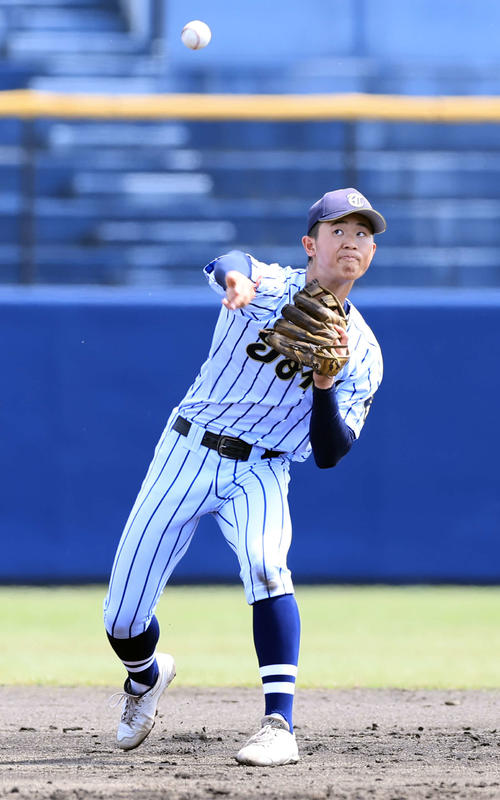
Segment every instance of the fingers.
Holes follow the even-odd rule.
[[[242,306],[238,304],[238,303],[236,298],[227,298],[227,297],[222,299],[222,303],[227,309],[231,310],[235,310],[240,307]]]
[[[256,290],[260,284],[260,277],[254,282],[244,275],[236,271],[232,270],[226,274],[226,296],[222,299],[222,303],[228,310],[235,310],[243,307],[249,304],[255,296]]]
[[[230,309],[234,309],[238,307],[235,303],[236,303],[238,297],[237,284],[238,280],[235,271],[231,271],[226,274],[226,296],[223,298],[222,303],[226,308]]]
[[[234,310],[244,307],[249,304],[255,295],[255,292],[252,293],[248,292],[242,292],[235,288],[228,287],[226,291],[226,297],[222,299],[222,303],[227,309]]]
[[[350,354],[349,353],[348,345],[349,339],[347,332],[342,326],[336,325],[334,326],[339,336],[339,340],[334,349],[338,356],[342,358],[349,358]]]
[[[345,348],[348,344],[349,339],[348,334],[345,328],[339,325],[334,325],[335,330],[336,330],[339,335],[339,345]]]
[[[239,274],[234,271],[229,271],[226,275],[226,287],[229,288],[235,288],[237,284],[237,275]]]

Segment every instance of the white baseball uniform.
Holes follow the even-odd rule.
[[[272,326],[283,308],[306,283],[306,270],[259,262],[251,258],[252,279],[262,278],[254,299],[247,307],[233,311],[222,306],[207,359],[179,406],[171,414],[120,540],[105,603],[106,630],[118,639],[136,636],[146,630],[161,593],[176,565],[187,550],[201,515],[213,514],[238,561],[248,603],[294,591],[286,561],[292,535],[287,498],[290,460],[304,461],[310,453],[309,422],[312,403],[312,371],[284,357],[259,340],[259,329]],[[350,360],[336,377],[336,392],[341,416],[358,438],[382,374],[382,358],[378,343],[357,309],[347,300]],[[200,443],[207,430],[216,434],[235,437],[252,445],[248,460],[233,460]],[[214,280],[214,260],[204,270],[211,286],[222,295],[225,290]],[[181,416],[188,430],[185,435],[173,427]],[[267,450],[281,452],[268,458]]]

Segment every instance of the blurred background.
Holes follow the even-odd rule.
[[[359,118],[297,121],[117,118],[24,113],[6,110],[1,102],[14,90],[61,94],[123,97],[176,93],[277,95],[359,93],[401,96],[498,95],[500,90],[500,5],[493,0],[311,0],[307,3],[149,0],[0,0],[0,330],[2,349],[0,528],[3,542],[0,582],[97,582],[107,577],[118,538],[170,409],[182,397],[206,355],[219,302],[205,286],[201,268],[216,255],[238,247],[267,262],[304,266],[301,238],[308,207],[328,189],[355,185],[389,221],[373,265],[351,296],[381,341],[386,375],[359,443],[335,471],[321,472],[311,463],[292,467],[291,504],[296,536],[289,561],[299,582],[499,583],[500,491],[496,456],[500,443],[498,419],[500,316],[500,121],[439,123]],[[211,521],[204,520],[175,578],[180,581],[235,580],[237,566]],[[214,38],[207,48],[193,53],[182,46],[179,32],[188,20],[197,18],[209,23]]]

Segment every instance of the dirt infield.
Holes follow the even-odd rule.
[[[213,797],[313,800],[336,798],[344,800],[395,800],[500,798],[500,691],[310,690],[299,690],[296,702],[296,731],[301,757],[299,764],[278,768],[252,768],[236,765],[234,754],[242,742],[257,729],[262,707],[261,690],[191,690],[171,688],[162,699],[157,723],[149,738],[136,750],[125,754],[114,747],[114,733],[120,710],[108,708],[108,690],[0,687],[0,797],[16,799],[86,800],[90,798],[114,798],[121,800],[194,800]]]

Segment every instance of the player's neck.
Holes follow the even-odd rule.
[[[348,284],[334,285],[328,285],[324,288],[327,288],[336,295],[336,296],[343,305],[347,298],[352,287],[354,282],[349,282]]]

